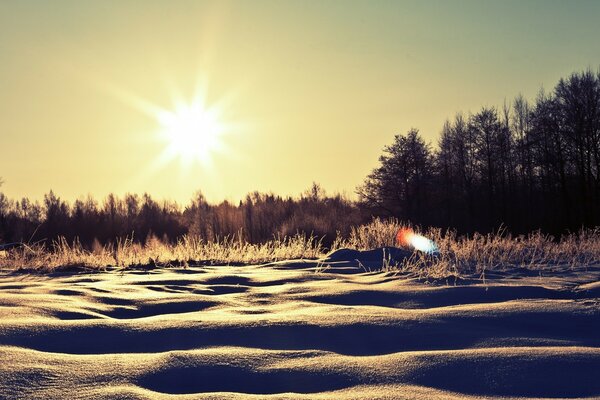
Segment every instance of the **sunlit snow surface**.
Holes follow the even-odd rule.
[[[390,272],[365,272],[364,265],[374,268],[378,250],[367,253],[346,250],[319,261],[290,261],[258,266],[233,266],[43,275],[0,273],[0,399],[239,399],[243,398],[330,399],[441,399],[577,397],[598,398],[600,394],[600,267],[591,265],[559,268],[553,272],[523,270],[487,272],[485,282],[478,276],[437,280],[402,277]],[[405,253],[386,251],[398,258]]]

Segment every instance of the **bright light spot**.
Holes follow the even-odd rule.
[[[406,228],[401,228],[398,232],[396,236],[396,240],[398,245],[402,246],[411,247],[416,250],[424,252],[430,254],[437,253],[438,249],[435,243],[431,240],[421,235],[416,234],[412,229]]]
[[[168,142],[167,152],[171,157],[178,156],[187,162],[194,161],[199,161],[203,162],[207,161],[211,153],[220,147],[220,136],[223,132],[223,125],[219,122],[217,113],[215,109],[205,108],[199,103],[180,106],[173,111],[166,111],[162,110],[157,114],[157,118],[162,128],[162,136]]]

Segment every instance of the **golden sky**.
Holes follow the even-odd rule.
[[[383,146],[412,127],[419,128],[426,139],[434,144],[445,119],[460,111],[475,111],[483,105],[500,105],[520,92],[532,99],[541,86],[552,89],[558,79],[572,72],[600,66],[600,2],[372,1],[297,1],[207,2],[187,1],[18,1],[0,3],[0,176],[5,182],[1,190],[11,198],[26,196],[38,199],[51,189],[68,200],[89,194],[101,199],[109,193],[145,192],[185,204],[198,189],[211,201],[238,200],[251,190],[270,191],[284,195],[300,193],[317,180],[328,192],[352,193],[376,165]],[[197,152],[189,148],[207,143],[182,140],[174,144],[163,118],[166,114],[178,127],[183,114],[197,105],[203,118],[209,109],[219,132],[206,151]]]

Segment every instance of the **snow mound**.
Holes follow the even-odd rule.
[[[415,252],[395,247],[381,247],[370,250],[362,251],[345,248],[336,250],[328,254],[328,255],[320,261],[334,267],[348,267],[353,266],[359,269],[378,270],[387,265],[393,266],[402,264],[405,259],[415,256]]]

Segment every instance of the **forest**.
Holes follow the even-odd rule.
[[[500,108],[487,107],[468,115],[458,114],[444,124],[435,151],[423,141],[416,129],[404,135],[397,135],[392,145],[386,147],[380,159],[381,165],[372,172],[358,191],[363,205],[377,212],[385,212],[398,218],[422,225],[452,228],[462,233],[487,232],[503,227],[514,234],[537,230],[557,234],[598,226],[600,220],[600,74],[587,70],[560,80],[551,92],[540,91],[532,103],[520,95]]]
[[[253,244],[298,233],[320,237],[326,247],[335,237],[347,235],[352,226],[368,223],[373,217],[393,217],[414,225],[456,230],[459,234],[485,233],[501,229],[516,234],[537,231],[558,235],[600,225],[600,72],[585,70],[561,79],[551,91],[540,90],[533,101],[520,95],[498,107],[485,106],[475,113],[460,113],[446,121],[435,144],[426,143],[417,129],[395,136],[392,143],[384,148],[378,165],[357,189],[357,200],[338,195],[327,195],[317,182],[298,197],[284,197],[269,193],[251,193],[236,205],[226,201],[211,205],[200,192],[185,207],[169,201],[156,201],[148,194],[130,194],[120,197],[111,194],[101,202],[89,196],[69,203],[50,191],[41,203],[24,198],[19,200],[10,199],[0,192],[0,243],[53,241],[62,236],[69,241],[77,240],[86,247],[108,243],[126,237],[141,244],[153,237],[170,244],[186,234],[208,241],[217,241],[226,237],[236,236]]]

